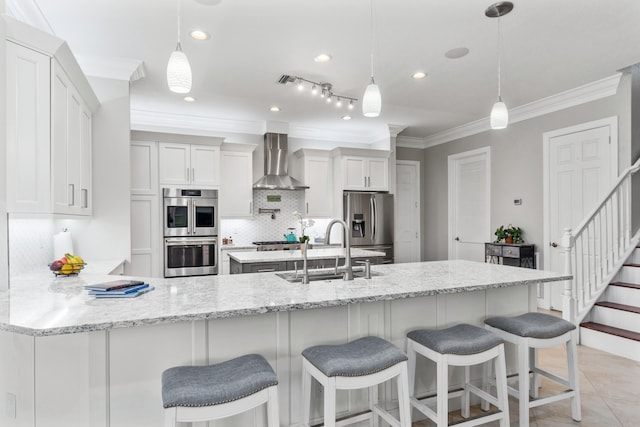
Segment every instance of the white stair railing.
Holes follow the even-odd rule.
[[[573,232],[569,227],[565,229],[561,244],[565,255],[564,273],[574,278],[565,282],[563,301],[563,317],[575,324],[581,322],[638,243],[632,242],[631,231],[631,206],[632,176],[640,170],[640,158],[634,165],[626,169],[621,175],[615,185],[602,201],[582,222]]]

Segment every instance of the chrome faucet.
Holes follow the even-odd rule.
[[[343,280],[354,280],[352,265],[351,255],[350,251],[351,247],[351,241],[348,226],[345,221],[338,219],[332,219],[327,226],[325,236],[327,246],[330,244],[330,234],[332,226],[336,223],[340,223],[342,225],[344,232],[344,240],[343,244],[345,245],[345,260]]]
[[[307,256],[308,250],[308,240],[304,240],[306,241],[302,244],[304,248],[300,248],[303,250],[303,271],[302,284],[309,284],[308,265],[308,260]]]

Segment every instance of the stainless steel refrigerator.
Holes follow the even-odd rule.
[[[378,260],[379,263],[393,263],[394,253],[393,254],[394,203],[393,194],[372,192],[344,192],[343,199],[343,218],[350,228],[352,248],[369,249],[385,252],[386,256]]]

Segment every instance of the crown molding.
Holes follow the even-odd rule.
[[[351,132],[337,131],[329,129],[323,129],[311,127],[299,126],[291,123],[290,128],[289,137],[312,140],[337,142],[342,143],[348,143],[362,145],[368,145],[372,143],[372,141],[376,140],[377,136],[372,134],[365,134],[361,132]]]
[[[195,135],[203,135],[216,136],[222,133],[231,133],[262,134],[264,129],[264,123],[260,121],[238,120],[234,120],[211,117],[189,115],[143,110],[135,109],[131,109],[131,126],[132,130],[137,130],[158,132],[179,133]]]
[[[616,94],[622,74],[617,73],[609,77],[532,102],[509,110],[510,124],[515,123],[558,111],[611,96]],[[490,130],[489,117],[481,119],[428,136],[424,140],[422,148],[427,148]]]
[[[390,137],[398,137],[399,132],[400,133],[408,127],[404,125],[402,125],[388,124],[389,134]]]
[[[425,148],[425,138],[420,137],[403,136],[401,135],[396,137],[396,146],[406,148]]]
[[[127,81],[132,82],[142,79],[146,76],[146,71],[142,60],[126,58],[102,58],[77,55],[76,58],[84,73],[89,76]]]

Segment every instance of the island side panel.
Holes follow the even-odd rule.
[[[6,400],[10,393],[15,399],[15,417],[10,417],[8,411],[0,409],[0,425],[4,427],[35,427],[35,392],[34,388],[35,380],[35,356],[35,337],[0,330],[0,397]]]
[[[162,425],[163,415],[161,392],[161,375],[164,370],[174,366],[193,365],[207,365],[206,343],[207,337],[205,321],[195,321],[130,328],[114,329],[109,332],[110,359],[109,364],[110,382],[109,386],[110,414],[110,427],[156,427]]]

